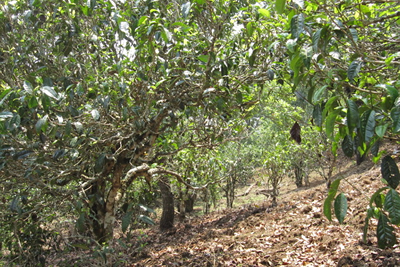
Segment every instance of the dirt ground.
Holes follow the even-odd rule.
[[[375,235],[376,227],[376,220],[371,222],[366,245],[362,243],[362,235],[368,199],[376,189],[383,186],[379,166],[374,166],[370,161],[357,166],[352,162],[342,167],[343,171],[337,173],[335,177],[348,177],[341,182],[339,190],[345,192],[348,199],[348,213],[342,226],[335,220],[329,222],[323,214],[323,202],[327,195],[327,187],[324,181],[313,180],[310,187],[302,189],[289,188],[278,198],[278,206],[272,208],[267,200],[246,205],[240,208],[215,212],[211,214],[194,218],[183,223],[178,223],[175,229],[165,233],[159,232],[156,228],[145,231],[140,243],[144,245],[142,250],[133,253],[128,266],[400,266],[400,248],[396,247],[392,250],[382,250],[377,248],[377,241]]]
[[[271,207],[271,201],[262,195],[256,195],[257,190],[263,187],[254,187],[248,196],[236,200],[236,207],[228,210],[221,208],[207,215],[191,215],[183,222],[177,222],[175,228],[167,232],[160,232],[157,226],[148,229],[136,230],[128,237],[118,233],[110,246],[102,250],[77,250],[54,255],[48,259],[49,266],[219,266],[394,266],[400,266],[400,246],[390,250],[382,250],[377,247],[376,230],[376,220],[371,220],[366,243],[361,242],[367,207],[372,193],[382,186],[380,167],[368,161],[357,166],[354,161],[343,160],[339,163],[334,178],[345,177],[339,187],[339,192],[344,192],[348,199],[348,212],[342,225],[335,219],[330,223],[323,214],[323,204],[327,194],[327,184],[316,175],[311,178],[311,186],[297,189],[292,179],[283,182],[277,207]],[[400,231],[396,228],[397,237]]]

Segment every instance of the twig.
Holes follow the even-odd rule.
[[[236,197],[240,197],[248,195],[252,189],[257,183],[256,181],[255,183],[251,184],[247,190],[243,193],[236,196]]]

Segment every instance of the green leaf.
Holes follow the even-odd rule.
[[[27,157],[34,152],[30,150],[22,150],[24,151],[20,151],[16,153],[13,155],[13,159],[16,160],[22,159]]]
[[[348,110],[347,111],[347,119],[348,133],[351,135],[353,133],[354,129],[359,127],[360,119],[359,115],[358,108],[357,104],[353,101],[349,99],[347,101]]]
[[[81,6],[81,10],[84,15],[87,16],[89,15],[90,11],[89,7],[85,6]]]
[[[377,194],[374,198],[374,203],[377,208],[382,208],[384,204],[385,200],[385,195],[382,193]]]
[[[9,95],[13,93],[13,90],[9,89],[4,90],[3,88],[2,91],[0,95],[1,100],[0,101],[0,106],[2,106],[4,102],[8,99]]]
[[[157,213],[152,209],[142,204],[139,204],[140,209],[144,210],[143,211],[155,214]]]
[[[358,34],[356,29],[354,28],[350,28],[349,30],[352,38],[355,43],[359,42],[358,41]]]
[[[347,75],[349,79],[350,82],[353,82],[355,77],[357,76],[361,68],[362,64],[362,62],[358,60],[354,60],[350,65],[347,71]]]
[[[257,56],[258,49],[256,49],[250,48],[248,54],[249,52],[249,63],[250,67],[253,67]]]
[[[390,224],[389,226],[389,221],[385,214],[381,213],[378,221],[377,230],[378,246],[382,249],[393,247],[396,243],[396,237],[394,233],[394,229]]]
[[[323,94],[325,93],[327,86],[328,85],[325,85],[321,87],[316,91],[315,91],[313,96],[312,101],[314,104],[318,103],[321,99]]]
[[[334,96],[330,98],[329,99],[326,103],[324,107],[322,115],[323,115],[323,118],[325,118],[327,113],[330,111],[331,111],[336,107],[338,96]]]
[[[95,163],[94,169],[95,173],[100,173],[103,169],[105,162],[106,157],[104,153],[100,154]]]
[[[266,9],[258,9],[258,12],[263,16],[269,18],[270,16],[270,12]]]
[[[41,86],[41,91],[48,96],[56,100],[59,100],[60,96],[59,95],[54,89],[53,87],[49,86],[43,86],[42,88]]]
[[[312,46],[315,54],[316,53],[317,53],[319,45],[319,41],[321,37],[321,33],[323,29],[321,28],[319,29],[313,34],[312,39]]]
[[[95,0],[90,0],[86,3],[89,4],[89,8],[92,10],[96,7],[97,1]]]
[[[93,109],[91,112],[91,114],[94,120],[96,120],[96,121],[100,119],[100,114],[98,110],[97,109]]]
[[[342,149],[345,155],[350,158],[354,155],[354,143],[350,135],[346,135],[343,140],[342,143]]]
[[[161,35],[165,43],[166,41],[166,43],[170,42],[171,38],[172,38],[172,34],[171,33],[168,29],[163,27],[163,32],[162,30]]]
[[[35,96],[33,96],[29,99],[28,106],[30,108],[36,108],[38,106],[38,102]]]
[[[0,112],[0,120],[3,120],[8,118],[12,118],[14,116],[12,112],[4,111],[6,112]]]
[[[388,184],[392,189],[396,189],[399,184],[400,180],[400,175],[399,170],[396,164],[396,163],[391,156],[387,155],[382,159],[381,168],[382,177],[386,180]]]
[[[33,92],[33,88],[32,84],[28,81],[24,81],[23,86],[24,90],[29,94],[32,94]]]
[[[389,211],[389,216],[391,220],[391,223],[398,225],[400,224],[400,197],[396,190],[392,189],[391,189],[387,192],[386,196],[384,206],[387,211]]]
[[[322,111],[321,104],[316,104],[318,105],[314,105],[313,114],[313,119],[316,126],[321,127],[322,127]]]
[[[285,9],[286,1],[287,0],[276,0],[275,4],[275,8],[278,14],[283,14]]]
[[[67,150],[65,149],[57,149],[54,153],[52,157],[53,157],[53,159],[57,160],[62,157],[67,153]]]
[[[10,204],[10,210],[14,212],[20,213],[22,210],[19,203],[21,198],[20,196],[15,196],[17,197],[14,197]]]
[[[72,125],[70,121],[68,121],[65,126],[65,134],[66,136],[70,136],[72,128]]]
[[[337,115],[338,115],[340,111],[338,110],[334,110],[333,112],[329,113],[329,114],[326,119],[325,124],[327,137],[331,139],[332,140],[334,140],[334,129]]]
[[[274,71],[272,69],[268,69],[266,73],[268,78],[269,81],[270,79],[270,81],[274,79],[275,75]]]
[[[246,26],[247,34],[250,38],[253,34],[255,29],[255,23],[253,22],[248,22]]]
[[[374,199],[379,198],[381,198],[381,192],[385,191],[385,190],[389,189],[389,187],[385,187],[387,186],[383,187],[379,189],[371,196],[369,204],[370,208],[374,208],[373,204],[375,203],[376,205],[376,200]]]
[[[313,56],[313,50],[311,46],[303,46],[300,53],[301,57],[303,60],[304,66],[308,69],[310,69],[312,56]]]
[[[380,125],[376,126],[375,131],[375,132],[377,135],[378,136],[381,138],[383,138],[384,134],[385,134],[387,129],[389,125],[390,124],[383,124],[385,125]]]
[[[47,127],[47,125],[48,115],[45,115],[45,116],[38,120],[36,124],[35,123],[35,128],[37,133],[44,132],[45,132],[45,131]]]
[[[375,118],[376,112],[373,110],[366,110],[368,111],[364,112],[361,118],[361,124],[360,126],[364,142],[367,143],[369,142],[374,135],[375,131],[375,126],[376,122]]]
[[[304,8],[304,0],[293,0],[293,4],[294,3],[296,8],[301,7],[299,8]],[[296,7],[297,4],[298,7]]]
[[[302,33],[303,33],[304,29],[304,15],[302,14],[297,14],[299,15],[294,15],[291,20],[291,33],[294,38],[299,38]]]
[[[155,223],[152,219],[147,216],[143,215],[139,215],[139,220],[140,220],[150,225],[155,225]]]
[[[297,44],[296,40],[294,39],[289,39],[288,41],[287,39],[286,45],[287,49],[291,52],[293,53],[295,52],[295,48]],[[292,58],[291,63],[293,60]]]
[[[15,130],[15,128],[19,127],[21,124],[21,119],[20,115],[16,114],[10,119],[9,123],[10,121],[8,128],[11,130]]]
[[[131,222],[132,216],[134,212],[132,211],[130,211],[126,213],[122,218],[122,229],[123,233],[125,233],[129,226]]]
[[[400,106],[395,106],[391,111],[391,115],[390,113],[393,123],[393,131],[394,133],[398,133],[400,130]]]
[[[323,210],[324,214],[329,221],[332,221],[332,216],[331,212],[332,206],[332,202],[334,199],[336,195],[341,179],[337,179],[331,183],[330,188],[328,192],[328,195],[324,202]]]
[[[205,63],[207,63],[209,59],[209,55],[201,55],[197,57],[199,60]]]
[[[182,13],[182,17],[185,19],[187,18],[190,12],[191,6],[191,2],[189,2],[191,1],[187,2],[183,4],[182,3],[181,9]]]
[[[74,122],[73,125],[74,125],[76,130],[78,134],[82,134],[84,130],[83,124],[80,122]]]
[[[379,159],[382,153],[383,152],[379,153],[379,151],[381,143],[381,139],[379,138],[373,140],[373,143],[371,147],[371,153],[374,157],[373,160],[375,164]]]
[[[386,84],[379,84],[377,85],[376,86],[376,87],[385,89],[389,95],[393,102],[395,100],[399,97],[399,93],[397,89],[393,86]]]
[[[85,214],[83,213],[81,213],[79,217],[76,221],[76,224],[75,225],[78,231],[80,232],[84,232],[86,227],[85,226]]]
[[[138,26],[139,26],[145,23],[146,21],[147,23],[148,17],[146,16],[142,16],[138,21]]]
[[[75,147],[77,145],[78,141],[78,137],[72,137],[74,138],[70,139],[70,145],[71,147]]]
[[[328,198],[326,198],[324,202],[323,208],[323,212],[326,218],[330,221],[332,221],[332,215],[331,211],[332,207],[332,200]]]
[[[43,108],[46,112],[49,112],[49,110],[51,106],[51,101],[48,95],[43,95],[41,99],[41,101]]]
[[[332,197],[332,199],[334,198],[336,194],[341,181],[341,177],[340,179],[337,179],[332,182],[329,189],[328,193],[328,197]]]
[[[342,193],[338,195],[335,200],[334,207],[336,217],[338,220],[340,224],[342,224],[344,220],[344,218],[347,212],[347,207],[348,207],[347,203],[347,199],[343,192]]]

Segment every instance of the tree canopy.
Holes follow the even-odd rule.
[[[77,219],[77,229],[90,232],[100,242],[112,238],[117,206],[137,178],[145,178],[150,185],[155,179],[174,179],[190,188],[205,186],[212,181],[206,179],[193,184],[184,175],[178,162],[187,155],[201,154],[243,137],[243,132],[257,129],[254,117],[269,122],[276,120],[276,126],[288,125],[287,133],[297,120],[301,126],[313,125],[331,142],[333,155],[340,146],[348,157],[356,155],[357,163],[361,163],[371,151],[376,162],[380,159],[379,143],[385,138],[395,138],[400,130],[399,81],[400,16],[398,1],[377,1],[283,0],[269,1],[247,0],[142,1],[92,0],[85,2],[74,0],[65,1],[18,0],[1,3],[0,10],[0,170],[2,182],[2,217],[6,218],[2,227],[11,251],[21,251],[33,245],[26,240],[24,244],[12,242],[11,221],[22,217],[19,228],[24,229],[24,234],[35,233],[40,227],[36,220],[50,222],[57,217],[72,213]],[[268,103],[269,99],[276,102],[276,118],[260,113],[259,104]],[[290,124],[285,112],[302,108]],[[267,132],[282,134],[270,125]],[[386,223],[385,213],[375,213]],[[391,244],[389,239],[380,244]]]

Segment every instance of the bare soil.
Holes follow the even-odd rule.
[[[276,207],[272,207],[268,199],[257,194],[256,186],[246,198],[237,198],[239,206],[233,209],[220,209],[206,215],[189,217],[186,221],[176,223],[176,227],[167,232],[160,232],[156,226],[146,229],[136,230],[129,238],[118,232],[110,248],[100,251],[77,250],[71,253],[53,255],[50,266],[256,266],[400,266],[400,246],[386,251],[377,248],[376,231],[376,220],[371,220],[365,245],[362,240],[362,235],[369,198],[378,188],[382,187],[380,167],[368,161],[358,166],[353,162],[343,160],[339,165],[334,178],[343,178],[338,191],[344,192],[348,199],[348,211],[344,224],[340,225],[336,219],[328,221],[323,213],[323,204],[327,194],[327,184],[317,176],[312,177],[310,187],[297,189],[291,180],[285,181]],[[397,237],[400,231],[396,228]]]

